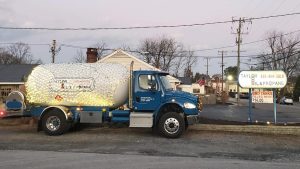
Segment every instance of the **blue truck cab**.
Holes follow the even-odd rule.
[[[185,92],[174,90],[168,80],[168,73],[157,71],[144,71],[146,70],[132,71],[132,65],[131,67],[129,83],[128,101],[121,107],[112,109],[108,107],[86,106],[66,106],[62,105],[52,106],[26,105],[26,108],[20,106],[20,109],[16,109],[16,105],[22,105],[23,103],[19,104],[16,102],[22,102],[22,100],[14,99],[7,101],[7,111],[15,111],[22,111],[23,115],[38,118],[38,130],[42,130],[49,135],[60,135],[68,131],[74,124],[81,123],[99,123],[108,122],[125,123],[129,124],[129,127],[141,127],[152,128],[163,136],[170,138],[175,138],[180,137],[190,124],[198,123],[200,112],[202,108],[202,103],[201,98]],[[14,94],[19,96],[20,92]],[[19,97],[11,97],[15,99]]]

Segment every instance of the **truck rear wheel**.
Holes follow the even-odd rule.
[[[70,129],[71,125],[66,119],[65,114],[58,110],[51,110],[44,115],[42,119],[42,127],[44,132],[48,135],[53,136],[60,135],[64,133]]]
[[[159,133],[163,136],[170,138],[176,138],[180,137],[183,133],[185,129],[185,125],[184,118],[179,113],[173,112],[169,112],[164,114],[163,114],[159,120],[158,127]]]

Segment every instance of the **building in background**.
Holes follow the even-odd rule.
[[[222,82],[223,84],[223,91],[227,90],[226,89],[226,84],[224,80],[222,80],[222,75],[216,74],[217,75],[213,75],[209,82],[210,86],[213,88],[214,92],[214,93],[219,94],[222,92]]]
[[[198,83],[192,83],[192,81],[190,77],[179,77],[177,78],[181,81],[180,85],[177,86],[177,90],[183,91],[191,93],[195,95],[202,95],[206,94],[205,89],[205,85],[201,85]]]
[[[16,90],[25,92],[24,91],[24,84],[26,80],[26,79],[33,69],[33,68],[37,66],[37,64],[0,64],[0,99],[1,101],[5,100],[8,95],[11,91],[15,91]]]
[[[151,65],[124,51],[120,49],[119,49],[104,57],[97,62],[104,63],[118,63],[124,65],[129,71],[131,62],[134,61],[133,70],[154,70],[161,71],[161,70],[156,68]],[[176,90],[176,87],[179,83],[180,85],[180,80],[174,77],[169,75],[168,78],[174,90]]]

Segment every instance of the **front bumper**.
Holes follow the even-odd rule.
[[[197,114],[199,115],[190,115],[186,116],[188,124],[190,125],[194,124],[198,124],[200,121],[200,113]]]

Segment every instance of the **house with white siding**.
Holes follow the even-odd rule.
[[[124,51],[120,49],[119,49],[104,57],[97,62],[106,63],[118,63],[124,65],[129,71],[131,62],[134,61],[133,70],[154,70],[161,71],[161,70],[156,68],[151,65]],[[177,86],[180,82],[180,80],[176,79],[176,78],[169,75],[168,78],[174,90],[175,88],[176,90],[176,84]]]

